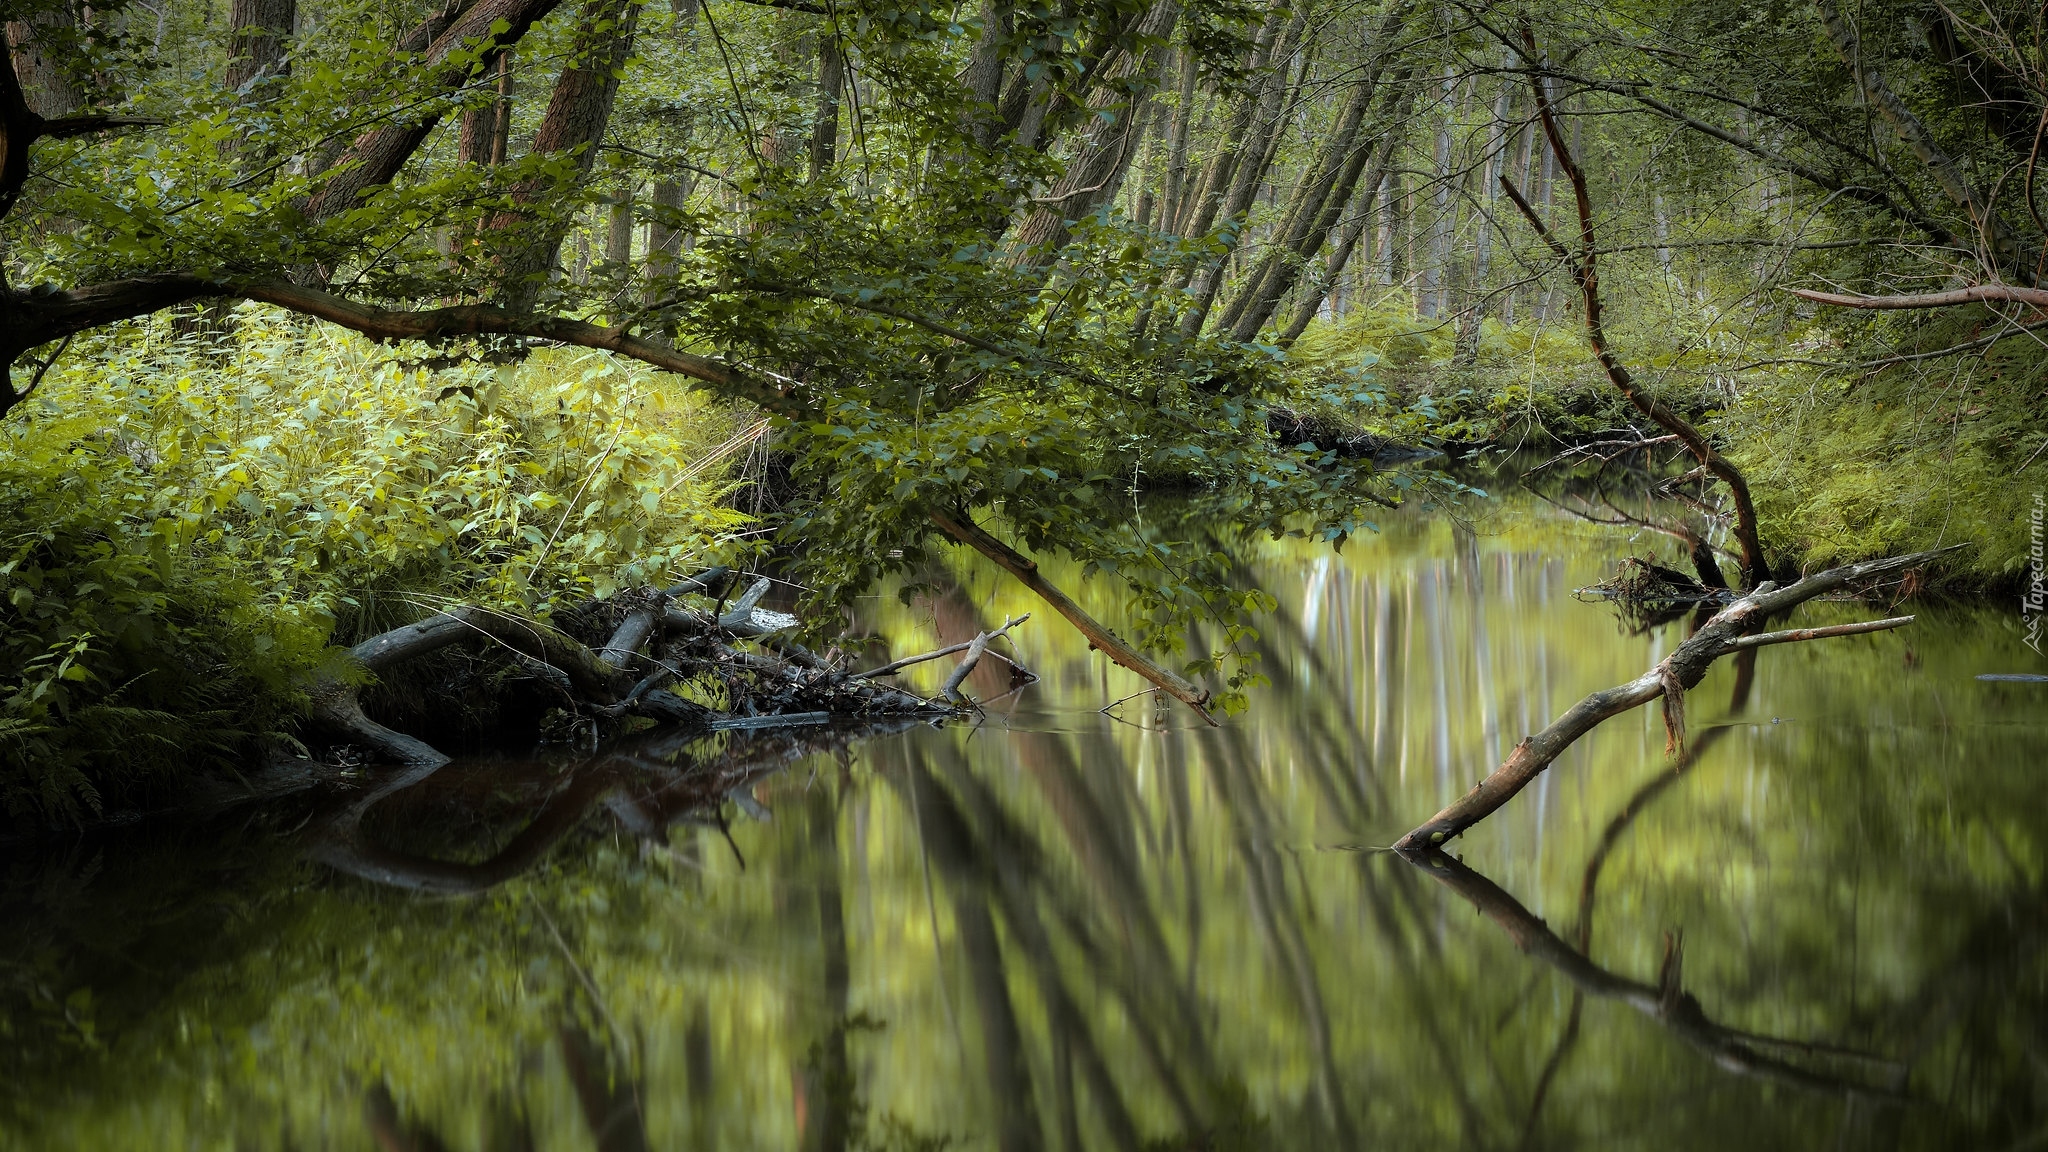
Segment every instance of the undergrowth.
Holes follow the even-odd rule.
[[[56,820],[139,799],[196,769],[232,770],[259,740],[289,735],[299,713],[303,682],[344,644],[455,602],[488,603],[546,618],[558,608],[720,558],[744,548],[748,518],[730,508],[732,462],[762,427],[661,377],[594,353],[542,351],[516,366],[419,367],[366,342],[244,308],[228,338],[180,336],[166,322],[70,350],[28,407],[0,426],[0,802],[11,815]]]
[[[2012,337],[1981,353],[1908,361],[1877,370],[1860,367],[1873,349],[1891,355],[1942,351],[1976,338],[2001,320],[1979,308],[1930,317],[1819,317],[1763,334],[1674,309],[1642,309],[1611,340],[1641,382],[1716,438],[1749,478],[1767,546],[1806,568],[1967,543],[1940,566],[1939,579],[1957,590],[2005,588],[2022,580],[2029,561],[2028,518],[2035,492],[2048,490],[2048,361],[2033,338]],[[1388,389],[1436,417],[1434,433],[1446,440],[1504,449],[1543,448],[1646,422],[1598,372],[1574,316],[1549,325],[1484,323],[1474,363],[1456,366],[1452,325],[1417,317],[1406,294],[1395,294],[1310,329],[1287,358],[1307,386],[1360,363],[1371,364]]]

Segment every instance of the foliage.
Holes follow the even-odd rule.
[[[245,311],[228,344],[157,328],[78,351],[47,383],[39,412],[10,422],[0,443],[0,518],[7,546],[0,573],[0,664],[10,670],[0,780],[8,809],[63,813],[100,807],[105,794],[199,761],[219,766],[247,753],[251,738],[295,727],[295,682],[328,659],[327,640],[346,643],[454,602],[487,602],[537,615],[744,552],[745,516],[728,506],[731,464],[739,418],[599,354],[542,355],[517,366],[480,365],[430,372],[355,339],[312,332],[265,311]]]

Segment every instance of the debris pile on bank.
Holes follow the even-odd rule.
[[[787,636],[801,622],[794,616],[759,606],[773,582],[760,577],[729,601],[740,578],[720,566],[663,589],[630,589],[571,614],[561,627],[479,607],[456,607],[370,638],[350,649],[351,667],[324,675],[310,688],[314,718],[328,733],[365,751],[369,758],[413,766],[439,766],[450,759],[432,744],[380,723],[364,712],[361,683],[453,645],[471,646],[542,686],[558,707],[592,740],[651,723],[689,730],[756,729],[818,723],[837,717],[943,719],[975,708],[956,686],[993,639],[1024,619],[962,644],[858,673],[810,650]],[[881,681],[902,667],[961,651],[967,652],[939,699],[927,699]],[[607,638],[594,644],[576,636],[596,619],[610,624]],[[685,683],[697,686],[697,695],[723,699],[717,709],[674,690]]]

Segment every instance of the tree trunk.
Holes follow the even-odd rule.
[[[840,124],[840,103],[843,95],[845,64],[843,50],[833,29],[827,27],[819,32],[822,38],[819,55],[819,85],[810,148],[810,179],[815,182],[834,165]]]
[[[284,47],[296,28],[296,0],[232,0],[230,18],[230,59],[225,78],[227,89],[238,93],[253,81],[287,75],[290,67]]]
[[[502,165],[507,160],[513,91],[513,53],[509,49],[494,53],[485,61],[484,74],[493,77],[494,97],[489,103],[464,110],[461,121],[458,142],[458,157],[462,162],[483,165]]]
[[[1483,324],[1488,312],[1487,295],[1495,212],[1500,179],[1505,167],[1507,143],[1505,132],[1512,96],[1511,80],[1504,74],[1492,109],[1483,195],[1486,211],[1477,222],[1478,232],[1475,239],[1471,297],[1462,310],[1452,364],[1456,368],[1469,368],[1476,363]]]
[[[633,203],[633,189],[629,187],[619,192],[611,201],[607,217],[607,240],[604,259],[615,265],[630,264],[632,257],[634,226]]]
[[[573,184],[590,173],[615,100],[620,72],[631,50],[640,5],[630,0],[585,0],[568,60],[555,85],[545,116],[534,137],[532,152],[538,155],[568,155],[574,167]],[[514,190],[513,198],[518,207],[498,213],[489,224],[499,250],[499,294],[511,310],[530,310],[555,262],[569,225],[568,218],[535,220],[531,209],[556,187],[552,182],[532,181]]]
[[[1198,54],[1185,46],[1179,53],[1180,73],[1170,130],[1164,191],[1160,207],[1159,232],[1175,233],[1188,173],[1189,147],[1195,103],[1195,87],[1200,63]]]
[[[1417,290],[1417,314],[1424,318],[1435,319],[1443,314],[1445,302],[1445,277],[1454,223],[1455,205],[1451,193],[1451,170],[1453,162],[1453,129],[1456,119],[1460,84],[1453,69],[1446,65],[1442,79],[1443,107],[1435,136],[1433,175],[1436,183],[1427,247]]]
[[[481,65],[470,55],[480,48],[511,48],[536,22],[552,12],[561,0],[479,0],[465,10],[446,9],[413,29],[400,43],[398,51],[420,55],[410,99],[436,93],[451,93],[471,82]],[[334,173],[307,205],[307,214],[315,221],[328,219],[355,208],[365,193],[392,181],[439,122],[439,112],[419,120],[398,120],[363,133],[327,168]]]
[[[1330,296],[1335,308],[1340,301],[1341,280],[1350,264],[1358,243],[1378,223],[1382,229],[1382,256],[1391,244],[1385,233],[1390,214],[1381,199],[1387,188],[1389,168],[1400,137],[1400,125],[1412,104],[1412,90],[1406,86],[1406,73],[1397,83],[1403,93],[1377,146],[1362,181],[1365,192],[1355,208],[1351,219],[1340,232],[1337,244],[1328,257],[1320,282],[1303,295],[1288,326],[1274,341],[1280,348],[1290,347],[1303,333],[1319,312],[1326,295]]]
[[[1180,321],[1179,330],[1184,339],[1199,335],[1242,238],[1242,219],[1262,181],[1278,140],[1291,86],[1288,81],[1289,62],[1301,44],[1306,22],[1306,11],[1295,12],[1271,57],[1274,67],[1259,91],[1256,106],[1248,105],[1250,130],[1220,158],[1212,184],[1218,190],[1228,187],[1227,197],[1219,205],[1212,191],[1191,234],[1205,233],[1213,222],[1215,209],[1220,206],[1223,219],[1236,224],[1223,235],[1225,254],[1210,261],[1195,277],[1191,287],[1196,300]],[[1303,59],[1300,79],[1305,79],[1310,61]]]
[[[1390,50],[1410,9],[1408,5],[1397,5],[1385,15],[1372,37],[1373,55],[1363,70],[1327,144],[1307,170],[1265,261],[1250,277],[1222,321],[1240,343],[1254,339],[1301,276],[1302,271],[1323,247],[1377,148],[1361,139],[1366,114],[1379,94],[1382,71],[1391,57]],[[1395,80],[1396,89],[1405,88],[1409,74],[1405,71]]]
[[[654,214],[649,225],[647,256],[648,263],[647,274],[651,280],[663,280],[673,275],[685,235],[684,230],[667,222],[665,215],[681,211],[691,190],[691,181],[686,177],[675,181],[657,181],[653,187],[652,202]]]
[[[27,109],[48,120],[72,115],[85,104],[84,95],[67,58],[74,50],[79,31],[77,15],[69,0],[61,0],[55,7],[34,13],[28,20],[8,21],[5,27],[15,72]]]
[[[971,136],[980,147],[992,147],[1004,126],[1000,106],[1003,97],[1002,86],[1005,64],[1005,41],[1013,31],[1012,9],[1007,0],[986,0],[981,9],[982,31],[962,78],[971,105],[965,114]]]
[[[1089,132],[1079,143],[1063,174],[1020,227],[1015,242],[1022,267],[1043,267],[1069,238],[1068,222],[1082,217],[1113,197],[1140,144],[1138,131],[1144,102],[1157,82],[1157,69],[1149,65],[1157,58],[1126,55],[1093,82],[1087,102]],[[1169,37],[1180,13],[1178,0],[1154,0],[1139,28],[1140,39],[1157,42]],[[1131,77],[1144,73],[1147,78],[1132,91]]]

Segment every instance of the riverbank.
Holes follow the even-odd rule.
[[[2030,528],[2034,503],[2048,488],[2048,393],[2018,385],[2041,371],[2025,338],[1944,354],[2000,320],[1973,308],[1891,338],[1889,359],[1865,360],[1849,337],[1800,321],[1768,334],[1731,333],[1650,305],[1631,311],[1612,339],[1651,393],[1701,427],[1749,479],[1766,548],[1800,570],[1968,543],[1927,575],[1933,586],[1957,595],[2012,596],[2040,564]],[[1624,441],[1662,435],[1602,377],[1572,316],[1550,324],[1486,322],[1468,363],[1458,363],[1454,322],[1417,317],[1401,295],[1311,328],[1288,356],[1318,416],[1396,437],[1422,418],[1432,438],[1463,466],[1604,442],[1612,454]],[[1674,475],[1692,466],[1670,445],[1653,454]],[[1332,405],[1348,389],[1362,399]]]

